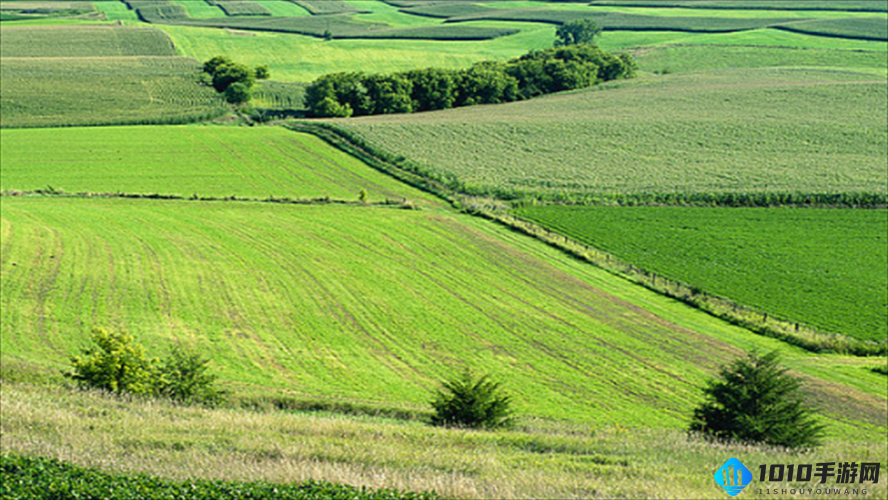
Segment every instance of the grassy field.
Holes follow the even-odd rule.
[[[173,56],[177,55],[171,41],[162,31],[151,28],[142,28],[93,25],[95,26],[43,26],[39,27],[3,26],[0,30],[4,42],[0,48],[0,56],[7,58],[47,58],[146,56]]]
[[[432,113],[339,120],[332,123],[392,154],[403,155],[437,175],[457,177],[471,191],[539,194],[544,196],[646,192],[885,192],[888,181],[884,167],[888,138],[883,122],[887,112],[885,80],[873,75],[812,70],[751,69],[667,76],[602,85],[593,89],[499,106],[465,108]]]
[[[517,214],[653,272],[723,296],[789,320],[806,322],[825,332],[836,332],[871,341],[888,338],[888,215],[884,210],[684,208],[680,207],[568,207],[549,206],[519,209]]]
[[[200,65],[192,59],[180,57],[153,57],[55,58],[3,58],[0,62],[3,91],[0,101],[0,124],[3,128],[140,123],[177,123],[205,120],[222,113],[221,101],[212,88],[198,84]]]
[[[330,147],[316,137],[276,128],[201,127],[196,126],[141,126],[121,127],[9,130],[0,131],[4,146],[3,172],[0,176],[0,189],[33,191],[49,186],[69,192],[126,193],[214,196],[313,198],[322,197],[355,200],[362,188],[368,191],[370,201],[409,198],[415,201],[429,200],[429,196],[408,187],[353,158]],[[47,150],[46,143],[58,146]]]
[[[707,444],[680,431],[656,431],[619,425],[595,427],[560,425],[553,427],[536,422],[511,432],[480,432],[431,428],[420,423],[314,414],[263,413],[176,407],[164,402],[120,400],[96,394],[10,382],[4,377],[2,394],[4,432],[0,439],[4,452],[55,457],[82,465],[120,473],[142,472],[179,480],[200,478],[256,481],[261,480],[287,484],[315,479],[372,487],[419,491],[432,489],[450,498],[482,499],[531,498],[587,499],[602,498],[718,498],[724,494],[712,480],[712,473],[730,457],[737,457],[756,473],[760,464],[793,464],[837,461],[877,462],[886,468],[884,437],[857,436],[846,441],[832,441],[818,451],[796,452],[773,448]],[[837,488],[832,479],[821,485],[816,481],[809,483],[773,482],[770,487],[787,489],[787,495],[758,493],[762,483],[752,483],[743,493],[743,498],[806,498],[810,496],[788,493],[791,488]],[[885,497],[885,481],[881,476],[878,483],[853,484],[867,489],[867,497]]]
[[[833,437],[872,436],[885,426],[884,378],[868,370],[868,359],[804,354],[768,338],[759,337],[562,255],[543,244],[482,221],[435,210],[412,211],[348,206],[287,206],[258,203],[2,197],[2,334],[5,357],[63,368],[69,355],[83,345],[93,324],[130,331],[153,352],[162,353],[174,340],[193,345],[213,360],[214,369],[229,386],[247,394],[279,390],[303,399],[358,401],[384,407],[422,408],[436,382],[464,365],[504,378],[522,415],[592,424],[674,429],[683,427],[707,377],[720,365],[749,348],[782,350],[789,366],[807,379],[809,400],[819,405]]]
[[[221,100],[211,88],[199,83],[200,65],[193,59],[176,56],[171,40],[161,31],[148,28],[97,26],[3,26],[0,30],[3,38],[0,83],[4,89],[0,98],[0,124],[3,128],[137,123],[178,123],[208,119],[223,112]]]

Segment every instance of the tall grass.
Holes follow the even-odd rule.
[[[173,480],[193,479],[258,480],[286,483],[317,479],[350,485],[415,491],[430,490],[454,498],[709,498],[722,494],[711,475],[727,458],[736,457],[754,471],[761,464],[808,463],[830,461],[878,462],[884,471],[886,460],[884,435],[865,433],[854,440],[828,440],[822,450],[794,451],[777,448],[710,443],[682,432],[617,425],[594,428],[534,420],[525,421],[514,431],[490,432],[431,428],[423,424],[372,418],[352,418],[333,415],[177,407],[163,401],[109,397],[105,394],[3,381],[0,396],[3,407],[1,444],[4,452],[57,458],[83,466],[118,473],[145,473]],[[885,494],[884,481],[862,484],[874,498]],[[749,498],[773,498],[758,492],[756,483],[743,492]],[[791,488],[799,485],[775,481],[770,488]],[[845,487],[831,481],[818,487]]]

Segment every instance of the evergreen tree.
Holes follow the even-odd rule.
[[[761,356],[752,351],[748,356],[720,369],[719,377],[709,382],[704,390],[705,402],[695,410],[690,429],[720,439],[769,444],[788,447],[813,447],[818,445],[824,428],[812,418],[811,411],[804,403],[799,390],[802,381],[786,374],[786,369],[779,366],[776,352]]]
[[[432,421],[433,425],[491,429],[511,426],[513,422],[510,397],[503,394],[499,383],[491,381],[487,375],[482,376],[476,379],[470,370],[466,369],[459,377],[443,383],[443,390],[438,390],[431,404],[434,410]]]

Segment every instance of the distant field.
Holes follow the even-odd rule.
[[[455,176],[469,191],[549,196],[579,196],[587,194],[658,192],[886,192],[888,176],[883,164],[888,151],[888,133],[884,126],[888,103],[884,77],[842,72],[761,69],[725,71],[644,79],[523,102],[410,115],[372,117],[333,121],[339,127],[392,154],[405,156],[439,176]]]
[[[692,208],[682,207],[570,207],[549,206],[519,209],[519,215],[587,244],[593,245],[647,270],[728,298],[791,321],[807,323],[825,332],[840,333],[867,340],[884,340],[888,335],[888,213],[883,210]]]
[[[870,435],[884,428],[884,380],[861,366],[865,359],[836,358],[828,362],[747,332],[572,259],[540,243],[472,217],[431,210],[414,211],[344,206],[291,206],[257,203],[3,197],[0,257],[3,355],[60,369],[83,343],[92,324],[130,331],[153,352],[163,352],[174,339],[191,343],[209,357],[224,382],[242,390],[287,390],[295,397],[366,402],[386,407],[425,407],[430,388],[457,368],[469,365],[504,378],[522,415],[610,426],[681,429],[700,396],[699,388],[716,367],[754,345],[763,350],[781,349],[789,365],[808,379],[810,400],[820,405],[833,435]]]
[[[37,27],[3,26],[0,30],[3,42],[0,46],[0,56],[24,58],[65,57],[173,56],[177,55],[170,39],[161,31],[151,28],[142,28],[107,26],[72,26],[41,26]]]
[[[84,25],[80,26],[5,26],[0,29],[3,38],[0,81],[3,91],[0,97],[0,124],[3,128],[138,123],[178,123],[208,119],[221,113],[221,100],[211,88],[199,82],[200,66],[194,59],[178,57],[170,39],[161,31],[150,28]]]
[[[221,101],[213,89],[198,83],[200,65],[194,59],[179,57],[153,57],[58,58],[4,58],[0,61],[2,92],[0,99],[0,124],[3,128],[138,123],[178,123],[208,119],[221,113]]]
[[[289,82],[309,82],[326,73],[342,71],[364,71],[370,73],[385,73],[428,67],[463,68],[482,60],[494,58],[499,59],[513,57],[526,53],[529,48],[541,49],[550,46],[554,37],[554,27],[542,26],[511,36],[482,41],[377,40],[340,40],[324,41],[318,38],[292,34],[256,32],[254,36],[236,36],[221,30],[168,25],[156,25],[172,37],[180,54],[203,61],[219,54],[237,54],[239,60],[251,65],[269,64],[273,80]],[[479,23],[480,26],[511,27],[516,23]]]
[[[360,190],[367,189],[371,201],[407,198],[417,201],[428,199],[427,195],[417,192],[355,159],[334,149],[316,137],[275,128],[199,127],[141,126],[121,127],[10,130],[0,131],[3,142],[3,167],[0,183],[1,189],[34,190],[50,186],[70,192],[155,193],[188,196],[235,196],[261,198],[269,196],[300,198],[329,197],[356,201]]]
[[[653,72],[683,73],[704,71],[714,69],[770,67],[819,68],[843,69],[884,75],[888,73],[888,59],[885,52],[781,47],[759,47],[744,45],[683,45],[675,45],[668,44],[658,47],[642,47],[631,51],[642,70]]]

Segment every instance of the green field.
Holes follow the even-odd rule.
[[[217,197],[232,196],[258,198],[273,196],[305,199],[323,197],[356,201],[360,190],[367,189],[371,201],[408,198],[415,201],[425,201],[428,197],[369,167],[354,158],[331,148],[318,138],[277,128],[255,128],[176,126],[119,127],[7,130],[0,131],[3,144],[3,169],[0,181],[1,189],[31,191],[49,186],[71,192],[163,194],[167,195]],[[47,143],[58,146],[47,150]]]
[[[0,56],[7,58],[32,58],[111,57],[134,56],[173,56],[177,55],[171,41],[162,31],[151,28],[138,28],[96,25],[90,26],[70,26],[3,26],[0,30],[3,41],[0,51]]]
[[[432,210],[416,211],[342,206],[285,206],[260,203],[21,198],[2,197],[2,331],[4,356],[61,368],[69,355],[85,343],[92,325],[129,330],[154,353],[177,340],[194,345],[213,360],[214,369],[226,383],[243,391],[285,390],[302,398],[362,401],[382,406],[422,407],[436,382],[461,366],[472,366],[504,377],[522,415],[602,425],[681,429],[700,396],[699,388],[714,368],[753,346],[784,351],[789,365],[809,380],[809,397],[820,405],[831,436],[875,436],[884,426],[883,378],[865,369],[866,359],[807,355],[757,336],[562,255],[540,243],[472,218]]]
[[[567,207],[549,206],[521,208],[516,214],[573,238],[611,253],[621,259],[663,276],[689,284],[791,321],[805,322],[824,332],[835,332],[869,340],[884,340],[888,334],[888,213],[882,210],[698,208],[676,207]]]
[[[888,214],[882,205],[888,194],[888,59],[885,1],[741,0],[428,2],[419,0],[165,1],[96,2],[92,14],[26,20],[8,5],[47,7],[49,1],[2,1],[0,68],[0,316],[3,454],[51,457],[118,474],[144,473],[170,480],[263,480],[282,484],[317,479],[358,486],[437,492],[452,498],[711,498],[724,494],[713,487],[712,471],[732,455],[754,470],[762,463],[866,461],[888,466],[885,358],[800,348],[791,334],[782,342],[752,324],[658,288],[617,266],[630,264],[688,284],[687,289],[721,295],[776,318],[802,323],[800,338],[882,340],[888,337]],[[308,134],[251,120],[298,115],[307,82],[330,72],[390,73],[425,67],[466,68],[481,60],[504,60],[553,45],[556,23],[592,13],[606,28],[598,40],[603,49],[629,52],[640,62],[639,78],[517,103],[423,113],[325,121],[348,137],[327,130],[322,137],[359,155],[361,161]],[[750,350],[778,351],[827,431],[823,448],[807,451],[707,442],[684,432],[706,384],[719,368]],[[95,326],[132,333],[152,356],[164,357],[174,343],[192,347],[207,358],[228,398],[217,410],[73,390],[60,375]],[[429,397],[442,381],[465,367],[493,375],[513,397],[518,427],[496,433],[428,427]],[[256,84],[252,109],[225,106],[200,72],[201,62],[218,55],[271,70],[271,79]],[[729,198],[784,200],[843,198],[826,208],[620,207],[618,203],[722,203]],[[624,261],[596,268],[595,249],[574,252],[566,238],[471,216],[475,213],[505,221],[515,213]],[[409,186],[370,165],[441,193],[455,205]],[[866,197],[880,209],[838,209]],[[868,497],[885,497],[885,480],[868,486]],[[747,489],[748,498],[784,498]],[[292,130],[325,130],[289,121]],[[50,2],[57,10],[82,3]]]
[[[162,31],[148,28],[97,26],[5,26],[0,28],[3,39],[0,80],[3,91],[0,95],[0,124],[3,128],[139,123],[179,123],[204,120],[223,113],[220,99],[211,88],[199,82],[201,66],[193,59],[176,56],[172,42]]]
[[[455,176],[469,191],[550,197],[653,192],[695,193],[704,192],[886,192],[888,177],[883,162],[888,152],[888,133],[884,126],[887,99],[884,79],[872,75],[812,70],[751,69],[664,76],[602,85],[597,88],[506,105],[472,107],[433,113],[374,117],[332,121],[341,128],[394,155],[404,155],[437,176]]]
[[[3,58],[0,62],[2,93],[0,97],[0,125],[4,128],[111,124],[172,123],[206,120],[221,113],[221,101],[211,88],[198,83],[200,65],[194,59],[179,57],[152,57],[56,58]]]

